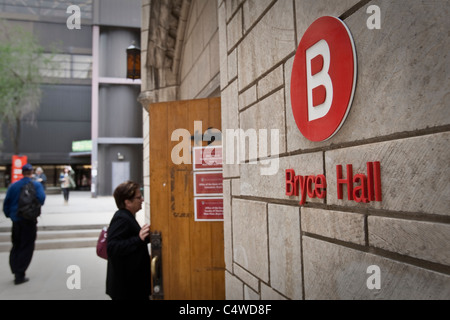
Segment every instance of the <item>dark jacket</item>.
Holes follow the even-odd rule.
[[[3,210],[6,217],[10,218],[13,222],[23,221],[24,219],[17,216],[17,212],[19,200],[20,195],[22,187],[29,183],[29,182],[33,180],[29,177],[25,177],[14,183],[8,188],[6,196],[4,200],[3,206]],[[36,190],[36,197],[43,206],[46,197],[43,186],[39,182],[33,181],[34,186]]]
[[[151,290],[150,275],[150,258],[147,245],[148,241],[142,241],[139,236],[139,232],[141,228],[132,213],[125,209],[121,209],[116,212],[110,223],[107,234],[107,250],[108,258],[106,288],[106,293],[113,299],[148,299]]]

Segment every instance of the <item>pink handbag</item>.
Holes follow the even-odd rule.
[[[96,251],[98,256],[105,259],[108,259],[107,252],[107,228],[105,225],[102,230],[99,236],[97,243]]]

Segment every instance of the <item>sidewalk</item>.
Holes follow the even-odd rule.
[[[31,300],[110,300],[105,293],[106,271],[107,262],[96,255],[96,249],[92,248],[80,248],[45,250],[35,250],[31,264],[27,271],[27,276],[31,281],[20,285],[14,285],[9,265],[9,252],[0,252],[0,300],[10,299]],[[46,201],[43,207],[41,216],[38,220],[38,230],[49,229],[56,226],[69,228],[73,226],[94,225],[104,226],[108,225],[114,213],[117,209],[113,197],[102,197],[92,198],[90,192],[78,192],[72,191],[70,195],[69,204],[65,206],[62,194],[54,195],[47,195]],[[0,218],[0,229],[8,229],[11,225],[11,221],[5,217],[2,211]],[[80,289],[68,289],[75,283],[79,274]],[[0,194],[0,204],[2,209],[5,194]],[[139,214],[143,215],[143,210],[137,214],[139,219]],[[80,271],[73,271],[72,267]]]
[[[68,205],[65,205],[62,194],[51,194],[46,196],[45,204],[42,208],[41,215],[38,220],[38,227],[42,229],[53,226],[95,225],[109,224],[110,219],[117,209],[113,197],[102,197],[92,198],[90,192],[81,192],[71,191]],[[5,217],[3,213],[0,216],[0,228],[11,227],[11,220]],[[0,202],[3,207],[4,194],[0,194]]]

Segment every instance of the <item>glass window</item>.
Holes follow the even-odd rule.
[[[43,54],[42,60],[40,64],[40,72],[43,77],[56,78],[90,79],[92,74],[92,56],[88,55],[81,55],[59,54]]]
[[[82,55],[73,55],[72,58],[72,76],[73,78],[82,79],[89,79],[91,78],[92,68],[92,56]]]

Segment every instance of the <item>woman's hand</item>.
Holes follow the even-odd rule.
[[[149,226],[148,224],[145,224],[141,229],[139,233],[139,236],[142,241],[146,241],[145,240],[149,235],[150,231]]]

